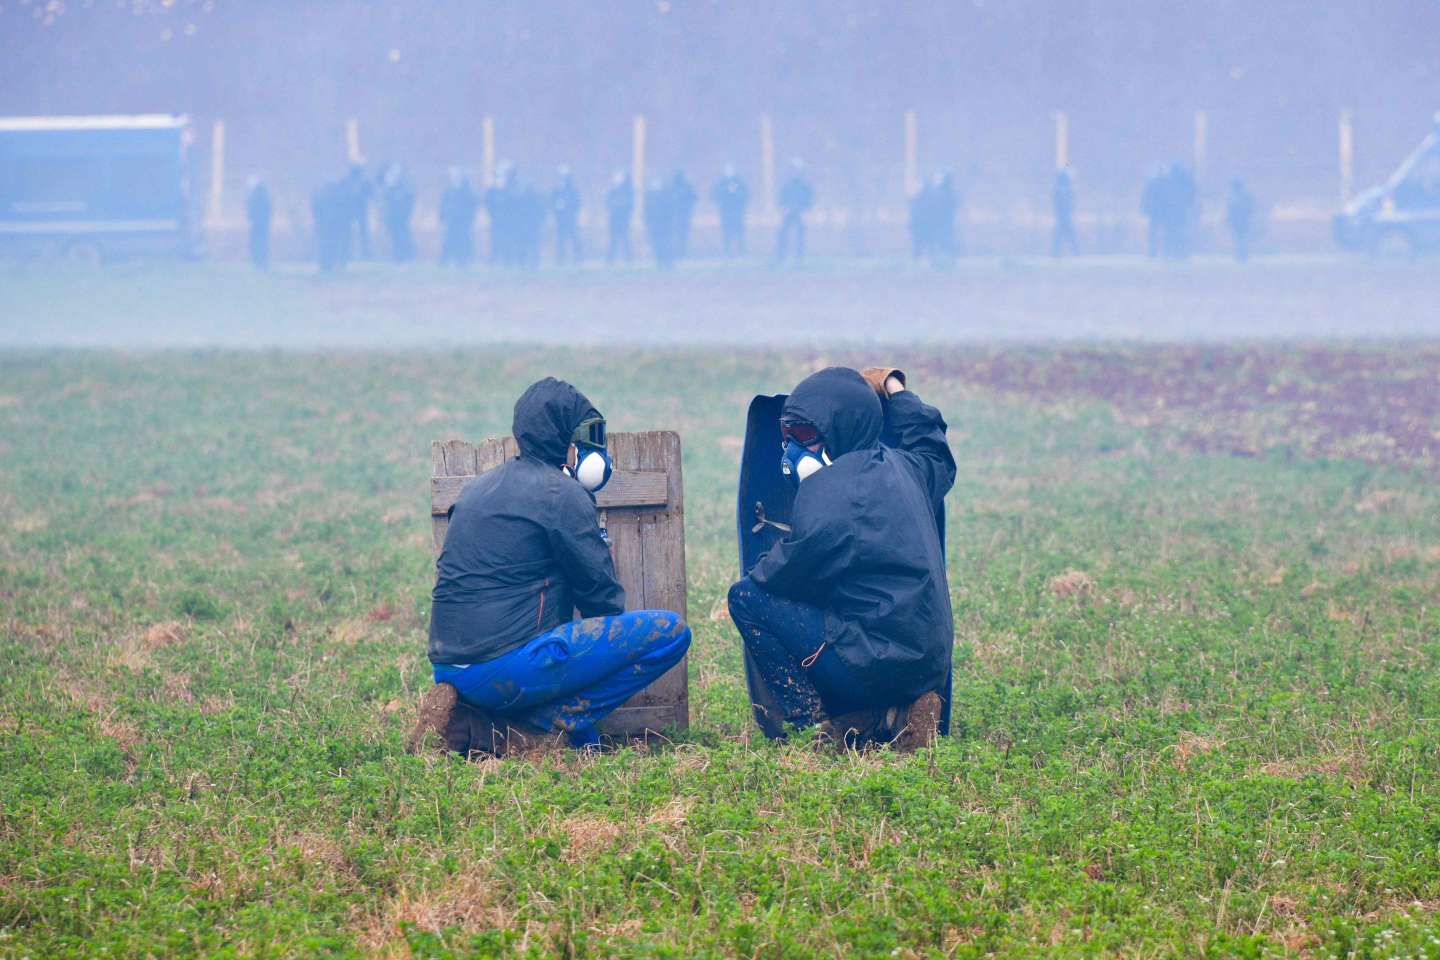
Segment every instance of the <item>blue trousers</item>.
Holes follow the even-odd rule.
[[[733,620],[766,685],[781,707],[784,721],[800,728],[813,723],[822,709],[832,716],[868,706],[859,696],[853,673],[825,642],[825,617],[821,608],[768,593],[746,577],[733,585],[728,594],[728,607]]]
[[[581,746],[598,742],[597,724],[617,707],[680,661],[689,647],[692,632],[676,612],[641,610],[565,623],[490,661],[466,666],[434,664],[434,682],[453,684],[462,700],[498,718],[509,719],[541,729],[567,731],[572,745]]]

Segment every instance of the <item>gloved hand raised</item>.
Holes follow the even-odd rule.
[[[904,372],[896,368],[877,366],[871,366],[861,371],[862,376],[882,400],[893,394],[906,388],[906,376]]]

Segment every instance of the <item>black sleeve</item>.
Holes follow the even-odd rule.
[[[822,509],[837,496],[843,496],[841,491],[832,489],[823,471],[805,482],[814,486],[798,495],[792,522],[792,532],[773,546],[757,561],[748,575],[756,584],[769,592],[792,599],[812,602],[824,596],[832,582],[852,562],[853,548],[852,510],[848,504],[838,509]]]
[[[575,492],[579,497],[562,497],[557,506],[558,520],[550,529],[550,540],[560,567],[570,585],[574,602],[582,617],[608,616],[623,613],[625,608],[625,591],[616,578],[611,554],[601,535],[593,505],[577,485]]]
[[[923,403],[915,393],[906,389],[891,396],[887,404],[887,415],[891,431],[897,439],[896,447],[910,454],[920,470],[934,503],[939,504],[953,485],[956,475],[956,464],[946,438],[947,425],[937,409]]]

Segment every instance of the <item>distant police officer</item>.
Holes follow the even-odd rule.
[[[659,178],[651,180],[646,190],[644,200],[644,220],[647,238],[659,269],[668,270],[673,266],[676,256],[676,223],[675,194]]]
[[[540,249],[546,214],[546,201],[535,187],[529,184],[517,184],[515,196],[515,223],[516,265],[531,270],[539,265]]]
[[[356,161],[351,163],[344,177],[340,182],[341,190],[340,197],[346,222],[344,229],[347,258],[352,254],[358,258],[369,260],[371,253],[369,230],[369,216],[370,204],[375,192],[374,186],[366,173],[364,162]],[[352,232],[355,242],[354,248],[350,248]]]
[[[555,255],[557,264],[573,263],[578,264],[582,259],[582,250],[578,222],[581,200],[569,167],[562,166],[558,168],[559,182],[550,195],[550,210],[555,222]]]
[[[248,178],[245,207],[249,229],[249,251],[252,264],[259,269],[267,269],[270,261],[270,236],[273,206],[271,196],[267,186],[258,176],[253,175]]]
[[[712,187],[711,198],[718,210],[722,232],[723,251],[726,258],[745,254],[745,217],[749,199],[749,190],[747,184],[737,173],[734,164],[727,164],[720,179]]]
[[[341,180],[325,182],[314,194],[311,201],[317,263],[321,272],[330,273],[344,268],[348,259],[349,245],[349,236],[353,223],[348,191]]]
[[[673,235],[673,252],[676,260],[688,257],[689,242],[694,208],[698,199],[698,192],[683,170],[676,170],[669,187]]]
[[[1147,222],[1147,255],[1152,258],[1158,257],[1161,251],[1164,229],[1164,208],[1167,171],[1162,168],[1146,179],[1142,192],[1140,209]]]
[[[790,175],[779,191],[778,202],[783,219],[777,236],[776,259],[782,263],[788,259],[803,260],[805,249],[805,215],[814,204],[814,190],[806,175],[804,162],[798,157],[792,160]]]
[[[1227,224],[1232,236],[1235,257],[1238,262],[1244,263],[1248,261],[1255,214],[1255,199],[1241,179],[1237,178],[1231,181],[1227,198],[1226,217]]]
[[[382,201],[384,223],[390,242],[392,258],[396,262],[408,262],[414,259],[415,249],[411,225],[415,202],[415,194],[402,166],[394,162],[387,169],[383,180]]]
[[[1051,193],[1053,218],[1054,222],[1052,236],[1052,256],[1059,258],[1067,247],[1072,255],[1078,254],[1078,245],[1074,223],[1075,192],[1073,171],[1067,165],[1056,172]]]
[[[630,226],[633,215],[635,202],[634,188],[628,173],[622,169],[617,171],[605,196],[608,225],[608,242],[606,260],[609,264],[622,254],[627,263],[632,257]]]
[[[441,198],[439,213],[443,233],[440,263],[467,266],[474,260],[474,224],[480,203],[479,197],[473,189],[461,168],[453,166],[449,172],[449,183]]]
[[[507,161],[502,161],[497,170],[495,178],[485,191],[484,200],[489,226],[489,260],[491,264],[514,263],[514,215],[515,187],[513,166]]]

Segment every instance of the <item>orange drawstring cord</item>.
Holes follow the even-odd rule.
[[[801,667],[807,669],[814,664],[825,647],[828,641],[822,641],[820,647],[808,657],[801,661]]]

